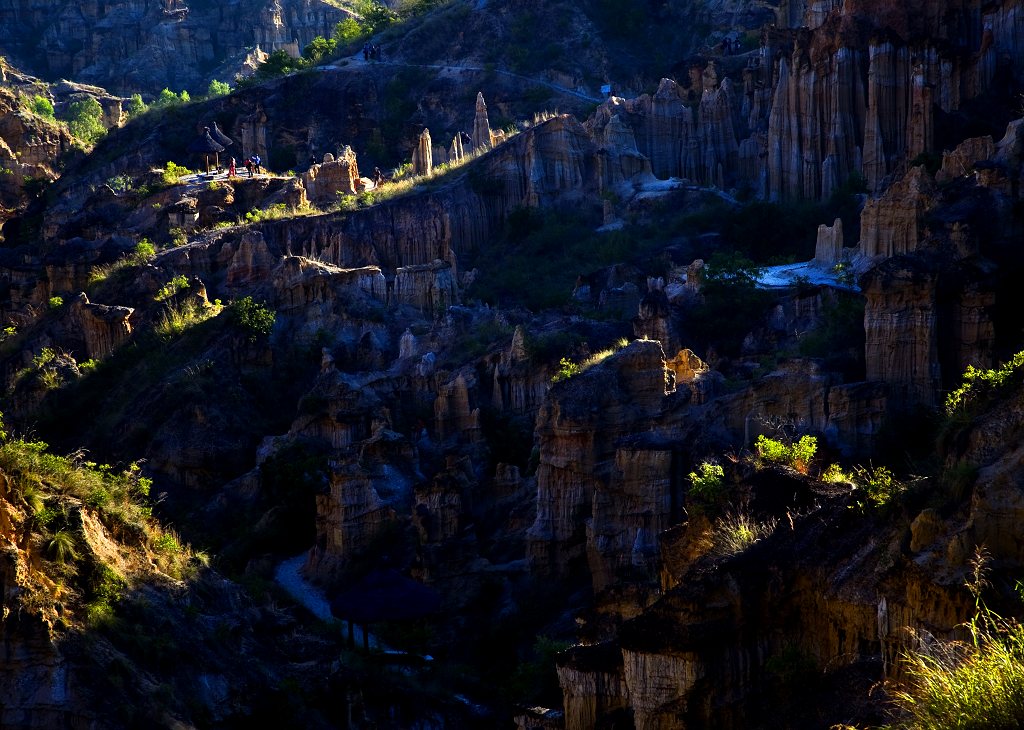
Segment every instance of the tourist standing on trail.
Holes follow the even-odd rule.
[[[229,177],[233,178],[236,174],[236,159],[232,156],[230,160],[229,171],[228,170]]]
[[[370,57],[370,45],[367,41],[364,45],[362,50],[363,54],[364,61],[368,61]]]
[[[255,174],[261,174],[261,160],[260,155],[256,154],[252,156],[253,169]]]
[[[245,161],[245,164],[248,176],[250,179],[253,175],[253,164],[251,158],[247,158]]]

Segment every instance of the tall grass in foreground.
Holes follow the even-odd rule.
[[[976,597],[977,614],[965,625],[971,636],[970,642],[937,642],[927,650],[913,652],[905,659],[909,678],[905,686],[894,694],[895,702],[905,715],[894,727],[906,730],[1006,730],[1024,727],[1024,626],[1013,620],[1004,619],[990,610],[980,598],[980,590],[983,583],[983,558],[976,558],[973,583],[967,584]]]

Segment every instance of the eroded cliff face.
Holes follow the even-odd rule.
[[[334,25],[348,15],[331,4],[314,0],[275,2],[238,2],[226,5],[205,1],[148,3],[135,0],[105,4],[82,4],[55,0],[41,4],[11,0],[0,8],[0,46],[32,73],[48,79],[69,78],[96,84],[125,95],[139,91],[155,95],[163,87],[204,91],[211,78],[231,79],[238,72],[247,50],[258,45],[267,52],[296,43],[298,52],[316,36],[331,37]]]
[[[10,89],[0,86],[0,183],[0,228],[15,210],[27,204],[29,197],[24,187],[26,182],[36,180],[42,185],[57,178],[57,161],[61,154],[69,150],[71,141],[69,135],[52,120],[41,118],[24,107],[21,99]]]
[[[804,11],[786,10],[780,28],[763,31],[760,49],[737,56],[696,62],[681,82],[663,79],[656,93],[632,101],[612,98],[599,109],[593,124],[601,130],[616,116],[633,130],[639,151],[649,159],[656,177],[683,177],[706,185],[742,187],[770,200],[826,199],[854,176],[862,177],[871,193],[880,194],[921,154],[936,154],[936,115],[955,115],[969,101],[986,94],[1002,94],[1008,79],[1021,77],[1019,6],[1015,1],[983,7],[978,3],[920,3],[916,10],[884,4],[808,4]]]

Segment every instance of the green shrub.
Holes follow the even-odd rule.
[[[948,416],[966,412],[973,406],[987,400],[1012,383],[1019,382],[1024,362],[1024,351],[1016,353],[1011,360],[994,369],[982,370],[969,365],[964,373],[962,385],[947,395],[945,409]]]
[[[231,92],[231,86],[227,83],[214,79],[210,81],[207,91],[207,97],[212,98],[227,95]]]
[[[50,297],[48,301],[48,308],[51,310],[55,310],[60,308],[64,305],[64,301],[62,297],[54,295]]]
[[[232,303],[229,309],[232,323],[243,332],[246,339],[251,343],[255,343],[258,339],[268,337],[272,330],[277,314],[263,304],[255,302],[251,297],[247,296]]]
[[[133,251],[132,258],[136,264],[146,263],[154,257],[156,252],[155,246],[146,238],[142,238],[135,246]]]
[[[575,376],[582,372],[581,366],[577,363],[564,357],[559,360],[559,369],[552,378],[552,383],[557,383],[566,380]]]
[[[801,473],[806,473],[817,449],[817,442],[815,436],[805,435],[795,442],[788,444],[782,441],[769,438],[762,434],[757,437],[755,447],[760,458],[771,463],[779,464],[790,467]]]
[[[145,113],[149,107],[144,102],[140,94],[135,93],[132,94],[124,108],[124,112],[129,118],[138,116]]]
[[[172,304],[166,307],[153,329],[162,340],[171,340],[176,338],[192,327],[201,323],[218,314],[220,309],[214,305],[208,305],[204,306],[195,300],[188,300],[179,304]]]
[[[849,483],[853,481],[852,475],[846,474],[838,464],[833,463],[822,472],[820,476],[821,481],[832,484]]]
[[[51,537],[46,548],[47,556],[56,563],[61,564],[77,560],[78,554],[76,549],[77,543],[75,536],[70,530],[63,528],[54,533]]]
[[[709,504],[717,502],[721,497],[724,491],[724,471],[723,467],[712,462],[705,461],[700,464],[697,472],[690,472],[688,476],[692,486],[689,491],[690,496]]]
[[[323,59],[333,54],[337,47],[337,41],[333,38],[327,39],[322,36],[317,36],[303,49],[302,54],[303,58],[310,64],[314,65],[318,63]]]
[[[163,88],[152,105],[152,109],[167,109],[182,105],[191,102],[190,94],[184,90],[177,94],[168,88]]]
[[[339,45],[347,45],[355,42],[363,38],[366,34],[362,26],[353,17],[349,17],[336,24],[333,34],[333,38]]]
[[[188,277],[182,274],[174,277],[168,282],[160,288],[154,297],[155,301],[164,301],[174,296],[184,289],[190,288],[190,283]]]
[[[90,98],[73,102],[69,107],[65,119],[70,133],[77,139],[89,146],[93,144],[107,132],[102,124],[103,110],[98,100]]]
[[[31,108],[33,112],[39,116],[50,119],[54,119],[55,117],[53,104],[51,102],[48,98],[40,95],[35,95],[31,103]]]
[[[178,165],[172,161],[168,161],[165,166],[162,177],[163,183],[168,186],[177,184],[180,180],[183,177],[195,174],[193,170],[191,170],[186,167]]]
[[[188,242],[188,235],[185,230],[179,227],[169,229],[170,241],[171,245],[175,247],[185,246]]]
[[[854,484],[856,492],[863,496],[857,503],[863,508],[882,508],[888,506],[906,490],[906,485],[899,481],[889,469],[883,466],[875,467],[867,467],[859,466],[854,468]]]

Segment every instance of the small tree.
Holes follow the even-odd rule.
[[[355,42],[364,36],[364,30],[356,20],[352,17],[348,17],[336,24],[333,34],[333,38],[338,44],[345,45]]]
[[[93,144],[107,132],[102,124],[103,108],[96,99],[90,97],[79,101],[74,102],[69,106],[66,119],[69,130],[74,137],[88,144]]]
[[[357,11],[363,17],[363,25],[364,31],[368,34],[373,34],[379,32],[393,23],[398,19],[397,14],[381,3],[376,0],[358,0],[355,6]]]
[[[31,103],[31,108],[33,112],[39,116],[50,119],[54,119],[54,109],[53,105],[48,98],[40,95],[35,95]]]
[[[717,502],[724,490],[724,471],[723,467],[712,462],[705,461],[698,466],[699,472],[690,472],[688,476],[691,483],[690,495],[706,503],[711,504]]]
[[[213,79],[210,83],[207,92],[207,96],[211,98],[226,95],[231,92],[231,88],[228,83]]]
[[[277,315],[263,304],[255,302],[250,295],[234,302],[231,306],[231,317],[234,324],[244,335],[249,344],[253,344],[259,339],[269,337]]]
[[[125,113],[130,117],[135,117],[144,113],[148,110],[148,106],[144,102],[140,94],[136,93],[131,95],[124,109]]]
[[[159,94],[156,100],[153,104],[153,108],[170,108],[192,101],[188,92],[183,90],[179,95],[172,91],[168,88],[164,88]]]
[[[302,63],[292,58],[283,50],[279,49],[269,54],[267,58],[258,68],[255,75],[260,79],[268,79],[283,75],[301,67]]]
[[[311,65],[317,64],[324,58],[334,53],[337,45],[337,41],[333,39],[327,39],[322,36],[317,36],[304,49],[302,54],[304,59]]]

